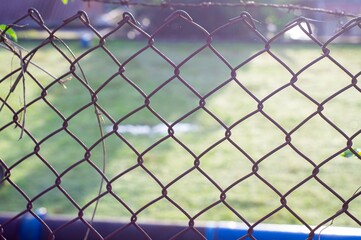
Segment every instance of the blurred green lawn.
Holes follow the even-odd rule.
[[[262,181],[266,181],[283,194],[287,194],[287,205],[308,224],[317,225],[340,210],[343,204],[340,199],[348,200],[361,185],[361,161],[355,157],[343,158],[339,153],[347,146],[347,139],[318,114],[300,126],[302,121],[316,112],[318,106],[291,86],[267,98],[270,93],[290,82],[291,74],[266,52],[238,69],[238,65],[264,47],[259,44],[228,42],[214,42],[214,46],[236,71],[239,82],[253,94],[253,98],[233,80],[212,94],[213,89],[231,78],[231,70],[208,47],[186,62],[181,62],[203,44],[198,42],[156,42],[155,46],[180,68],[180,78],[188,83],[205,101],[205,109],[198,109],[200,98],[176,77],[157,91],[153,91],[174,75],[174,68],[150,48],[146,50],[125,64],[124,75],[143,92],[144,96],[118,74],[119,67],[101,47],[78,60],[91,87],[97,94],[97,104],[109,114],[102,114],[104,130],[122,118],[120,124],[145,125],[153,126],[162,122],[150,110],[154,111],[168,123],[177,122],[193,124],[198,130],[185,133],[175,133],[173,139],[165,134],[141,135],[122,134],[123,138],[133,146],[133,150],[114,133],[106,137],[106,176],[111,183],[113,193],[128,205],[128,210],[109,192],[101,198],[96,217],[115,217],[128,220],[134,211],[140,221],[153,219],[172,220],[187,220],[187,216],[202,220],[241,221],[223,202],[200,214],[202,210],[220,199],[221,189],[226,190],[226,203],[250,222],[254,222],[281,206],[279,195]],[[91,101],[90,93],[74,75],[64,88],[50,77],[33,66],[28,69],[43,87],[48,86],[46,101],[39,101],[27,107],[26,128],[40,144],[39,152],[32,155],[35,145],[28,135],[18,140],[21,130],[12,126],[2,128],[14,118],[6,106],[0,113],[0,158],[11,170],[10,178],[31,200],[35,208],[46,207],[50,213],[77,216],[78,210],[64,195],[63,190],[82,208],[86,205],[85,216],[90,217],[95,204],[85,205],[97,196],[101,177],[94,167],[102,168],[102,150],[94,107],[90,105],[76,115],[72,114]],[[361,93],[353,86],[331,99],[326,99],[339,90],[351,84],[351,77],[328,59],[323,59],[300,74],[295,86],[324,106],[323,115],[353,141],[353,147],[361,147],[361,136],[352,136],[360,130]],[[320,48],[310,44],[273,45],[270,51],[283,61],[295,72],[323,54]],[[58,77],[69,71],[70,65],[55,48],[49,45],[34,54],[33,61]],[[349,45],[332,45],[330,55],[344,66],[351,74],[356,75],[361,68],[361,47]],[[26,209],[27,201],[9,182],[0,187],[0,211],[19,212]],[[121,64],[145,46],[145,42],[109,41],[105,45]],[[0,71],[2,77],[19,66],[19,61],[6,51],[0,50]],[[48,136],[62,127],[64,120],[47,104],[52,104],[69,121],[67,129],[91,150],[91,163],[83,161],[85,149],[64,130]],[[298,220],[284,208],[263,222],[300,224]],[[30,102],[40,96],[41,90],[28,75],[26,81],[26,103]],[[322,165],[317,179],[312,179],[294,191],[288,192],[301,181],[311,176],[314,166],[300,155],[306,155],[313,163]],[[16,111],[23,106],[21,83],[8,102]],[[349,204],[348,212],[361,220],[361,198],[358,197]],[[335,220],[334,225],[359,226],[349,216],[343,214]],[[16,77],[0,83],[0,96],[4,99]],[[184,209],[186,214],[165,198],[149,204],[163,195],[160,185],[167,186],[167,196]],[[251,173],[253,165],[250,159],[259,162],[257,176],[253,175],[234,186],[232,184]],[[72,41],[69,45],[78,57],[86,51]],[[255,113],[258,103],[255,99],[264,100],[262,112]],[[56,174],[61,175],[61,190],[55,186]],[[291,146],[285,143],[285,132],[291,133]],[[35,46],[35,41],[23,44],[28,50]],[[145,160],[142,166],[137,165],[138,154]],[[149,109],[144,104],[146,94],[150,100]],[[240,122],[236,123],[250,112],[255,114]],[[226,126],[231,132],[229,139],[225,139]],[[200,162],[198,169],[193,167],[196,157]],[[327,190],[320,182],[332,188],[335,194]],[[75,65],[77,75],[82,78],[79,66]],[[71,55],[58,43],[70,60]],[[267,116],[277,122],[282,132]],[[46,193],[38,198],[39,193],[48,189]],[[214,180],[213,185],[203,173]],[[192,168],[187,175],[177,178]],[[269,155],[275,148],[283,147]],[[186,113],[197,110],[183,118]],[[138,111],[128,114],[141,106]],[[71,76],[65,74],[63,80]],[[159,180],[154,180],[148,172]],[[211,147],[218,140],[218,145]]]

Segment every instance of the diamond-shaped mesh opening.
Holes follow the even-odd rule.
[[[28,202],[26,198],[11,184],[6,180],[4,181],[6,182],[2,182],[0,186],[0,196],[2,204],[0,204],[0,211],[3,212],[21,212],[25,210]]]
[[[194,159],[189,152],[176,142],[171,139],[167,139],[157,145],[151,149],[143,156],[144,160],[144,166],[154,174],[160,182],[165,185],[169,183],[184,172],[193,166]]]
[[[71,132],[73,135],[87,146],[94,144],[99,138],[100,136],[99,124],[97,119],[97,115],[95,112],[94,106],[88,106],[88,107],[82,110],[72,117],[68,122],[67,130]]]
[[[334,214],[342,207],[342,202],[334,195],[323,186],[314,179],[313,178],[299,187],[288,196],[286,197],[287,201],[287,206],[309,225],[317,225],[321,223],[325,218],[320,216],[330,217]]]
[[[11,179],[30,199],[33,198],[43,191],[50,187],[54,183],[56,176],[37,156],[33,155],[26,158],[15,167],[11,169]]]
[[[106,84],[97,94],[97,99],[98,97],[97,103],[111,116],[116,120],[119,119],[125,115],[143,105],[144,105],[144,97],[129,83],[125,79],[119,75],[111,79],[111,81]],[[113,101],[108,101],[110,97]]]
[[[68,199],[57,187],[54,188],[47,192],[43,195],[36,199],[37,200],[33,202],[33,208],[34,210],[42,208],[46,208],[46,209],[49,213],[50,214],[59,214],[76,215],[78,214],[78,210]]]
[[[219,199],[220,191],[205,177],[196,170],[193,171],[179,179],[172,185],[167,188],[167,196],[175,202],[191,216],[194,216],[206,206],[211,204]],[[195,196],[192,199],[188,198],[189,195]]]
[[[70,77],[70,75],[66,78],[70,80],[63,84],[67,87],[65,88],[58,84],[54,84],[49,90],[49,95],[45,96],[46,100],[66,118],[67,118],[84,106],[91,102],[91,95],[88,89],[86,89],[82,83],[78,79],[74,77]]]
[[[206,98],[206,108],[216,116],[224,123],[229,126],[257,109],[257,102],[244,91],[238,84],[233,81],[231,81],[221,88]]]
[[[346,147],[347,140],[341,134],[318,115],[316,115],[300,127],[297,131],[292,134],[292,143],[296,148],[300,152],[305,155],[315,163],[319,163]],[[319,137],[322,136],[322,138]]]
[[[287,88],[279,92],[267,100],[264,104],[264,111],[283,128],[288,131],[292,130],[297,126],[305,119],[313,113],[314,113],[317,107],[309,100],[291,87],[287,87]]]
[[[233,209],[249,222],[255,222],[263,217],[281,205],[279,201],[280,197],[263,182],[255,176],[253,176],[242,181],[232,188],[226,192],[226,198],[225,202],[230,205]]]
[[[150,106],[161,116],[168,122],[174,122],[187,113],[198,107],[199,98],[193,92],[177,79],[174,79],[162,88],[158,90],[155,94],[151,96],[150,101]]]
[[[145,150],[150,146],[164,137],[169,134],[167,131],[163,131],[166,125],[159,120],[154,114],[147,109],[144,108],[134,113],[121,122],[119,122],[117,131],[132,147],[136,149],[136,151],[141,152]],[[161,131],[157,131],[158,127],[163,129]]]
[[[211,111],[215,115],[224,123],[229,126],[257,109],[257,102],[242,89],[235,81],[230,81],[225,85],[220,88],[215,92],[206,98],[207,104],[207,109]]]
[[[174,67],[158,54],[152,49],[147,49],[140,53],[134,58],[129,60],[128,62],[124,63],[125,72],[123,74],[131,81],[140,88],[147,94],[149,94],[152,92],[162,84],[174,76]],[[162,69],[162,71],[158,71],[158,69]]]
[[[84,161],[79,161],[60,175],[61,183],[60,185],[75,202],[81,206],[85,204],[91,199],[97,196],[98,192],[98,187],[100,183],[101,176],[88,162],[83,160]],[[91,176],[88,181],[80,181],[86,176]]]
[[[323,101],[333,94],[350,84],[352,78],[348,75],[341,69],[327,58],[323,58],[323,59],[305,69],[298,77],[298,81],[294,84],[315,100],[319,102]]]
[[[335,41],[328,45],[327,44],[327,49],[331,50],[330,51],[329,56],[334,60],[341,66],[343,67],[352,74],[354,75],[360,72],[360,68],[359,67],[360,63],[360,59],[354,54],[355,48],[351,47],[352,48],[348,48],[341,44],[337,44],[337,38]],[[355,27],[354,29],[359,31],[357,32],[361,32],[359,28]],[[350,62],[355,63],[353,64],[349,64]]]
[[[312,165],[308,163],[305,159],[300,156],[289,147],[286,146],[269,156],[260,163],[258,173],[269,182],[273,186],[284,195],[285,193],[311,174],[313,169]],[[292,174],[292,178],[288,177]]]
[[[224,62],[208,48],[206,48],[199,52],[194,56],[186,62],[180,66],[180,77],[190,85],[198,92],[203,96],[208,93],[227,80],[231,77],[230,70]],[[216,71],[211,71],[211,69],[219,69]]]
[[[103,157],[103,143],[101,142],[95,147],[91,150],[92,157],[92,161],[99,169],[103,170],[103,159],[105,156],[105,174],[108,178],[112,178],[124,171],[125,171],[133,166],[137,163],[137,156],[133,150],[120,138],[114,134],[104,140],[105,148],[105,154]],[[84,150],[83,153],[84,156]]]
[[[25,135],[19,142],[19,138],[21,134],[21,129],[18,127],[16,128],[12,125],[8,127],[1,131],[0,138],[1,145],[5,150],[0,152],[0,159],[2,159],[9,167],[16,163],[17,161],[33,151],[35,146],[35,143],[27,136]],[[16,147],[17,151],[11,151],[9,150]]]
[[[346,158],[338,155],[326,164],[322,166],[318,177],[329,186],[337,193],[345,199],[349,198],[356,190],[356,189],[349,188],[345,187],[345,183],[350,182],[359,182],[359,176],[355,173],[355,169],[359,169],[361,166],[361,161],[354,157]]]
[[[244,65],[238,66],[237,71],[237,77],[238,81],[250,91],[256,97],[261,100],[284,85],[289,83],[292,76],[283,66],[270,55],[267,53],[263,53]]]
[[[157,183],[145,170],[140,167],[137,167],[124,175],[117,177],[112,180],[112,191],[131,209],[135,212],[153,200],[160,196],[161,188]],[[140,188],[137,186],[143,186]]]
[[[257,113],[239,123],[231,129],[232,136],[229,138],[236,144],[250,155],[253,159],[257,159],[262,157],[285,142],[285,137],[284,133],[280,130],[271,122],[265,117],[259,113]]]
[[[78,77],[85,82],[88,82],[90,86],[94,89],[96,89],[104,83],[108,79],[116,73],[118,72],[119,68],[118,64],[101,48],[97,48],[90,53],[79,59],[74,66],[76,69],[75,73]],[[83,69],[84,75],[82,74],[81,69]],[[98,60],[101,59],[101,61]]]
[[[49,43],[45,45],[41,46],[41,47],[36,53],[31,55],[31,63],[28,64],[27,71],[44,86],[52,82],[57,78],[62,76],[69,71],[69,59],[72,60],[75,58],[70,57],[67,51],[60,52],[52,45],[56,44],[57,47],[59,45],[55,40],[53,43]],[[55,64],[58,68],[52,68]],[[52,69],[50,73],[48,69]],[[63,56],[64,52],[66,57]],[[29,58],[26,59],[29,60]]]
[[[322,113],[334,124],[339,128],[346,134],[350,137],[360,129],[358,117],[358,112],[360,108],[361,96],[360,92],[354,88],[350,88],[344,92],[343,92],[336,96],[324,105],[324,109]]]
[[[21,76],[20,72],[14,75],[14,78],[9,79],[8,77],[1,86],[1,88],[8,92],[1,93],[1,106],[6,102],[14,111],[18,111],[24,107],[24,104],[28,105],[32,102],[37,100],[42,92],[42,88],[38,85],[40,84],[38,80],[31,77],[27,72],[24,74],[25,78],[22,77],[18,78],[19,74]],[[3,109],[9,107],[3,106]],[[25,93],[25,99],[23,98]],[[25,82],[25,87],[23,86]],[[10,91],[13,90],[13,92]]]
[[[26,108],[25,123],[25,127],[35,138],[39,140],[44,138],[50,133],[57,131],[62,126],[63,122],[57,113],[50,109],[46,103],[42,101],[37,101],[37,102]]]
[[[198,110],[183,121],[188,123],[188,119],[194,119],[193,124],[197,131],[190,131],[184,134],[178,135],[177,133],[175,136],[179,141],[186,145],[188,149],[197,155],[205,151],[209,148],[211,148],[214,143],[224,138],[224,132],[221,125],[209,114],[202,110]],[[198,141],[197,144],[194,144],[194,141]],[[202,137],[205,134],[207,138]]]
[[[253,164],[249,160],[246,156],[241,153],[240,151],[227,141],[225,141],[215,147],[202,156],[200,160],[200,168],[210,176],[220,187],[225,188],[229,186],[237,180],[251,173]]]
[[[81,145],[73,138],[70,136],[63,130],[49,138],[45,141],[40,144],[40,149],[39,154],[59,173],[63,172],[70,166],[80,160],[83,159],[85,151]],[[71,156],[71,158],[68,157]]]

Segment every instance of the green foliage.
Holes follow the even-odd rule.
[[[64,5],[67,5],[69,2],[69,0],[61,0]],[[70,0],[73,2],[75,0]]]
[[[12,38],[15,42],[17,42],[17,38],[18,40],[16,32],[11,28],[8,28],[8,26],[4,24],[0,24],[0,28],[1,32],[4,31],[6,31],[6,34]]]
[[[349,158],[350,157],[357,156],[352,151],[348,149],[349,150],[344,151],[341,155],[343,157]],[[357,148],[353,149],[360,157],[361,155],[361,150],[360,148]]]

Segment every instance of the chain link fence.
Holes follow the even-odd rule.
[[[40,43],[27,52],[3,32],[1,38],[4,66],[1,78],[1,104],[0,135],[2,147],[0,158],[1,173],[0,188],[2,211],[16,212],[10,218],[0,224],[0,235],[4,240],[15,222],[29,215],[42,224],[48,240],[75,224],[80,224],[86,229],[85,238],[100,239],[118,239],[131,228],[142,238],[154,239],[142,225],[144,219],[178,220],[186,225],[177,232],[170,235],[166,239],[206,239],[204,233],[199,230],[202,222],[209,219],[220,221],[231,220],[244,223],[248,231],[238,239],[256,239],[254,235],[260,224],[270,222],[300,224],[308,231],[308,239],[313,239],[326,226],[338,221],[349,226],[360,226],[360,156],[357,147],[361,147],[359,110],[361,101],[359,81],[361,62],[351,55],[359,49],[359,42],[345,46],[336,44],[338,39],[352,30],[360,30],[361,18],[355,18],[344,25],[326,42],[319,41],[312,31],[312,24],[305,18],[297,18],[272,36],[264,36],[257,28],[257,21],[246,11],[210,32],[201,27],[183,10],[174,11],[154,33],[147,33],[132,15],[126,12],[118,26],[102,34],[92,26],[86,14],[80,11],[54,30],[49,29],[35,9],[31,9],[24,17],[14,22],[13,27],[29,21],[36,24],[46,35]],[[74,51],[73,45],[59,37],[61,30],[78,22],[95,38],[96,45]],[[184,44],[173,39],[169,48],[163,48],[164,40],[157,38],[167,28],[177,26],[181,35],[182,24],[191,26],[200,37]],[[222,30],[241,25],[250,32],[255,45],[235,41],[221,42]],[[125,220],[124,224],[109,233],[93,224],[94,218],[100,212]],[[57,228],[52,228],[36,209],[46,207],[52,214],[63,213],[70,215],[69,221]],[[307,37],[307,43],[290,44],[284,41],[284,35],[295,29]],[[124,33],[136,33],[137,38],[130,42],[112,42],[113,38]],[[354,60],[347,62],[335,52],[341,48],[341,53]],[[41,51],[48,51],[43,64],[39,64]],[[302,55],[310,48],[316,49],[317,54]],[[325,65],[326,72],[316,72],[319,65]],[[299,53],[286,51],[300,45]]]

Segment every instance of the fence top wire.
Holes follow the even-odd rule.
[[[238,7],[242,7],[246,9],[263,8],[283,9],[291,12],[296,10],[310,12],[327,14],[336,16],[341,17],[349,17],[353,18],[361,16],[361,14],[356,14],[348,12],[342,10],[330,9],[318,8],[301,5],[291,4],[264,3],[260,2],[250,1],[241,1],[236,3],[223,1],[222,2],[210,1],[206,1],[197,3],[181,2],[163,1],[160,3],[151,3],[142,1],[120,0],[82,0],[89,3],[93,2],[97,2],[113,4],[122,6],[126,6],[159,8],[180,9],[178,8],[196,8],[219,7],[227,7],[231,8]]]
[[[48,37],[23,57],[2,33],[1,42],[20,59],[20,66],[1,79],[0,84],[14,76],[18,76],[11,89],[13,91],[22,79],[25,86],[25,76],[39,88],[41,94],[26,102],[18,111],[6,99],[0,98],[3,107],[11,116],[9,122],[0,127],[0,133],[17,126],[35,147],[30,153],[10,163],[5,159],[0,159],[0,166],[5,169],[5,177],[1,182],[7,181],[12,189],[26,202],[24,209],[8,221],[0,225],[1,237],[11,223],[28,213],[38,220],[47,230],[51,238],[73,223],[79,221],[98,239],[110,239],[131,226],[141,233],[143,238],[151,239],[146,231],[138,223],[138,218],[144,210],[163,200],[178,210],[188,221],[188,225],[171,239],[181,238],[186,232],[193,232],[196,238],[205,239],[204,235],[197,228],[197,218],[220,204],[248,226],[248,231],[241,239],[255,239],[253,234],[258,225],[284,209],[309,230],[308,240],[313,239],[316,233],[325,225],[342,214],[348,216],[356,224],[361,225],[358,215],[349,208],[361,194],[359,188],[351,197],[339,194],[319,176],[321,168],[347,149],[360,159],[361,157],[355,150],[353,144],[361,133],[360,129],[348,133],[331,121],[323,111],[327,104],[350,89],[360,96],[361,90],[357,82],[361,72],[351,72],[336,59],[329,48],[332,42],[338,37],[349,30],[360,26],[361,18],[355,18],[349,22],[324,44],[315,38],[307,26],[307,19],[301,18],[295,20],[269,40],[258,31],[250,14],[245,12],[210,33],[195,23],[185,11],[175,11],[153,34],[149,34],[138,26],[134,17],[130,13],[125,13],[122,21],[111,31],[103,36],[91,25],[85,13],[81,12],[65,20],[63,24],[54,30],[48,29],[37,10],[31,9],[27,15],[17,21],[28,19],[35,22],[48,33]],[[202,46],[183,59],[179,64],[174,63],[167,55],[156,47],[156,35],[171,23],[181,18],[208,36]],[[261,99],[253,93],[237,75],[237,71],[264,53],[268,55],[278,66],[287,71],[290,78],[284,85],[278,87]],[[285,192],[278,190],[261,172],[262,166],[269,156],[288,146],[306,164],[312,168],[306,176]],[[338,136],[342,138],[343,144],[340,148],[327,153],[327,156],[317,163],[303,153],[294,142],[294,134],[317,115]],[[289,202],[289,197],[311,181],[315,182],[328,194],[338,201],[337,212],[326,218],[316,226],[309,225]],[[253,157],[233,139],[232,132],[255,115],[259,115],[283,136],[282,143],[257,159]],[[238,153],[242,153],[246,162],[252,166],[251,171],[224,187],[202,168],[201,159],[223,143],[227,143]],[[212,37],[224,28],[238,23],[244,24],[263,44],[260,51],[248,56],[246,60],[232,64],[213,46]],[[252,177],[274,195],[279,202],[275,208],[254,222],[249,221],[242,211],[237,211],[229,200],[232,190]],[[200,94],[182,74],[183,67],[199,54],[205,47],[209,49],[228,71],[228,79],[213,88],[205,94]],[[305,64],[299,71],[291,69],[270,47],[286,32],[295,27],[301,29],[314,45],[322,50],[322,55]],[[332,66],[345,74],[348,81],[342,88],[338,89],[322,101],[315,100],[312,96],[297,85],[300,78],[304,72],[324,59],[328,60]],[[313,112],[288,132],[264,107],[268,100],[279,94],[286,88],[294,91],[313,106]],[[171,141],[189,155],[193,160],[184,172],[175,176],[169,183],[164,183],[145,161],[146,155],[167,140]],[[127,68],[130,62],[147,50],[151,51],[172,69],[170,77],[154,89],[150,94],[146,94],[127,74]],[[212,143],[199,153],[193,151],[189,142],[187,143],[178,136],[176,126],[196,112],[202,112],[220,127],[224,133],[221,138]],[[207,100],[229,84],[235,84],[256,106],[254,110],[231,124],[223,123],[221,114],[216,114],[208,106]],[[128,140],[126,135],[118,131],[119,125],[142,110],[146,110],[167,129],[165,136],[148,146],[142,152]],[[200,211],[192,215],[170,193],[174,186],[192,173],[196,173],[217,192],[217,199],[211,203],[205,203]],[[91,205],[108,196],[125,208],[130,216],[130,221],[104,237],[96,227],[84,217],[84,213]],[[125,144],[137,159],[132,159],[132,166],[111,177],[95,164],[91,154],[101,143],[113,137]],[[188,96],[192,96],[198,105],[184,113],[171,124],[156,111],[152,101],[155,95],[174,82],[186,89]],[[53,190],[58,190],[78,212],[74,219],[55,230],[50,228],[35,212],[34,207],[38,200],[46,196]],[[106,184],[106,188],[88,202],[82,204],[76,201],[63,185],[68,173],[75,172],[77,167],[83,164],[88,165]],[[138,208],[132,207],[132,203],[124,199],[113,187],[124,176],[138,170],[146,175],[160,190],[156,198],[151,197],[147,203]],[[36,157],[53,174],[56,179],[33,196],[29,196],[26,189],[19,186],[11,174],[32,156]],[[57,31],[71,23],[79,20],[92,32],[99,41],[96,46],[92,47],[73,59],[58,44]],[[143,100],[140,105],[121,116],[112,116],[103,105],[100,94],[113,82],[119,80],[116,76]],[[68,115],[59,111],[48,96],[51,88],[70,74],[90,98]],[[49,163],[51,159],[42,152],[43,145],[61,133],[65,135],[84,152],[84,158],[70,165],[60,173]],[[50,47],[61,54],[62,60],[70,66],[62,75],[44,86],[30,67],[32,57],[44,47]],[[124,26],[129,26],[140,33],[147,40],[143,48],[133,53],[124,61],[119,61],[106,45],[106,40]],[[79,67],[85,57],[97,50],[102,51],[116,67],[115,73],[93,89],[85,77],[86,73],[79,73]],[[111,126],[111,130],[105,134],[98,134],[95,140],[88,145],[81,140],[84,132],[77,132],[69,126],[76,121],[76,116],[83,114],[89,107],[95,107],[97,118],[100,114]],[[27,107],[36,107],[36,103],[42,103],[61,123],[54,131],[54,127],[40,139],[27,127],[30,123],[20,122],[20,114],[25,120]],[[143,188],[144,183],[139,188]]]

